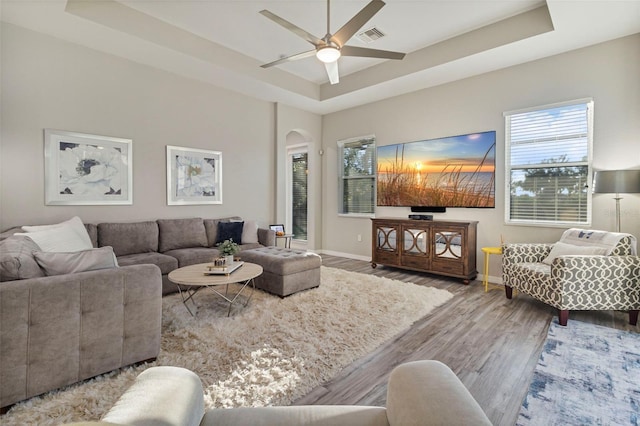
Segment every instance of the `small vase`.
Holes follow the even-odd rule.
[[[234,255],[226,255],[225,258],[225,262],[226,266],[231,266],[233,264],[234,260]]]

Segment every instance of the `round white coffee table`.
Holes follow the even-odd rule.
[[[251,294],[244,305],[247,306],[255,288],[254,278],[262,274],[263,270],[262,266],[248,262],[244,262],[242,266],[229,274],[211,275],[207,274],[208,267],[213,266],[211,263],[205,263],[192,265],[176,269],[169,273],[168,277],[170,281],[176,284],[186,308],[192,316],[195,316],[194,312],[190,309],[187,303],[190,299],[197,310],[197,306],[193,298],[197,292],[204,288],[209,289],[221,297],[229,303],[228,316],[230,315],[232,305],[247,286],[251,283],[253,288]],[[238,292],[233,295],[229,296],[228,291],[228,285],[238,283],[241,287]],[[224,294],[219,291],[215,288],[222,285],[226,286]]]

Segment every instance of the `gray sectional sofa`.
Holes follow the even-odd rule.
[[[220,219],[166,219],[131,223],[84,224],[92,247],[87,252],[107,251],[107,259],[115,254],[119,267],[115,266],[81,272],[54,274],[37,261],[39,247],[29,238],[12,235],[23,230],[18,226],[0,234],[0,409],[17,402],[131,364],[156,358],[160,350],[162,295],[175,291],[176,287],[168,281],[167,274],[175,268],[209,261],[219,254],[214,244],[220,238],[226,238],[227,229],[235,225],[223,225],[225,235],[219,235],[219,224],[240,220],[238,217]],[[244,249],[275,245],[275,232],[255,227],[241,246]]]
[[[218,257],[220,253],[215,247],[216,243],[226,239],[230,234],[224,229],[220,229],[220,224],[232,226],[242,220],[239,216],[217,219],[188,218],[184,219],[161,219],[154,221],[127,223],[99,223],[95,229],[96,247],[112,246],[120,266],[148,263],[158,266],[162,272],[163,294],[177,291],[177,287],[167,279],[168,273],[177,268],[200,263],[211,262],[214,257]],[[255,228],[255,235],[235,239],[243,250],[275,245],[275,232],[267,229]]]

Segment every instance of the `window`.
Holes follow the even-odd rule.
[[[373,136],[338,141],[339,177],[339,214],[365,214],[370,215],[374,213],[375,199],[375,140]]]
[[[505,144],[506,174],[505,221],[510,224],[543,225],[589,225],[591,221],[591,192],[588,187],[591,179],[593,112],[593,101],[589,99],[526,110],[505,113]]]
[[[308,202],[308,175],[309,171],[308,164],[308,144],[299,144],[287,146],[286,201],[286,231],[294,235],[295,240],[306,241],[308,236],[307,222],[308,212],[307,208]]]
[[[307,240],[307,200],[308,152],[292,154],[291,159],[292,186],[291,190],[292,196],[291,204],[292,232],[297,240]]]

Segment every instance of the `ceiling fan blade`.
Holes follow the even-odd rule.
[[[330,40],[340,46],[344,46],[353,35],[382,8],[386,4],[381,0],[373,0],[359,12],[332,36]]]
[[[338,61],[333,61],[335,62],[325,63],[325,66],[329,80],[332,85],[335,84],[339,83]]]
[[[404,59],[405,53],[366,48],[351,46],[343,46],[340,50],[341,56],[364,57],[378,58],[385,59],[394,59],[399,60]]]
[[[278,16],[267,10],[263,10],[259,12],[259,13],[292,32],[304,39],[316,47],[320,46],[324,46],[326,44],[322,39],[318,38],[306,31],[300,28],[294,24]]]
[[[285,57],[269,63],[261,65],[262,68],[266,68],[281,64],[287,62],[289,62],[316,55],[316,50],[311,50],[307,51]]]

